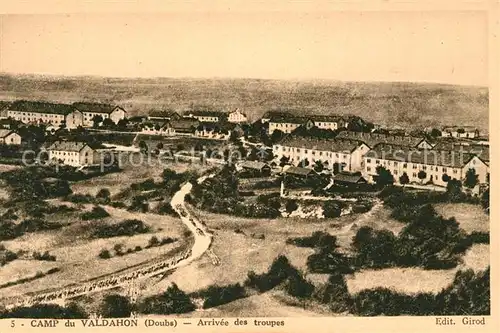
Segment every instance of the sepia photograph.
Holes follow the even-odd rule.
[[[221,318],[240,318],[228,324],[282,329],[287,318],[431,316],[434,325],[485,326],[491,314],[490,267],[490,132],[489,15],[483,10],[306,11],[240,11],[236,9],[211,11],[20,13],[0,14],[0,317],[11,327],[18,327],[14,319],[60,319],[53,321],[28,321],[26,327],[56,327],[64,319],[78,319],[82,327],[125,326],[175,326],[186,320],[194,327],[226,326]]]

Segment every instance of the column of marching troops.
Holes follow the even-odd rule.
[[[95,281],[91,281],[78,286],[67,287],[61,290],[49,292],[42,292],[38,295],[30,296],[26,298],[18,298],[3,305],[7,308],[11,308],[19,306],[30,306],[39,303],[48,303],[85,294],[89,292],[94,292],[107,289],[141,278],[155,275],[161,272],[161,271],[171,269],[181,261],[190,257],[192,253],[191,249],[169,260],[162,260],[156,263],[129,273],[125,273],[121,275],[114,275]]]

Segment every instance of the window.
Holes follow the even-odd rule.
[[[458,173],[458,170],[457,169],[453,169],[453,173],[456,173],[454,174]]]
[[[371,167],[367,167],[367,171],[370,172],[371,171]]]
[[[417,165],[414,164],[412,167],[412,169],[417,169]]]
[[[428,169],[427,168],[427,166],[425,165],[421,168],[424,170]]]
[[[444,168],[443,166],[442,171],[443,172],[447,172],[447,168]]]
[[[403,168],[407,168],[407,163],[404,163],[403,166]]]
[[[398,170],[394,170],[394,174],[397,175],[398,174]]]
[[[413,177],[417,177],[417,174],[415,173],[412,174]]]
[[[377,164],[380,164],[380,161],[379,160],[375,160],[376,165]]]
[[[398,164],[398,162],[394,161],[393,164],[395,166],[399,165]]]
[[[367,163],[371,163],[371,159],[367,159]]]

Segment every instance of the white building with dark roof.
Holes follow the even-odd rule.
[[[122,107],[105,103],[78,102],[72,104],[73,108],[83,114],[83,126],[92,126],[94,117],[99,116],[104,120],[108,118],[112,120],[116,125],[120,120],[125,119],[126,115],[126,111]]]
[[[50,162],[55,162],[76,167],[94,165],[99,163],[97,151],[86,143],[74,141],[58,141],[49,145],[46,149],[48,156]]]
[[[357,140],[363,142],[371,148],[373,148],[377,145],[382,144],[390,145],[403,146],[411,148],[422,149],[432,149],[432,144],[426,139],[422,137],[407,136],[376,133],[370,133],[350,131],[341,131],[337,136],[337,138],[344,139]]]
[[[367,180],[373,182],[374,178],[377,174],[376,167],[381,166],[390,171],[393,176],[396,183],[398,183],[400,176],[406,173],[409,179],[410,183],[431,183],[441,186],[446,186],[447,182],[444,178],[456,179],[463,181],[469,169],[474,169],[478,178],[478,183],[487,183],[489,176],[489,165],[476,154],[458,152],[443,150],[424,150],[408,149],[404,147],[393,147],[393,149],[385,149],[385,147],[378,146],[369,152],[364,157],[364,175]],[[418,176],[421,171],[425,171],[425,176],[422,180]],[[448,176],[443,178],[444,175]]]
[[[17,133],[11,130],[7,129],[0,129],[0,144],[9,145],[20,145],[22,140],[21,136]]]
[[[248,119],[245,113],[242,113],[238,108],[228,114],[228,122],[233,123],[245,123],[249,120]]]
[[[334,164],[338,164],[341,170],[348,171],[361,171],[363,168],[363,156],[371,149],[365,144],[355,140],[327,139],[308,138],[295,136],[290,135],[277,144],[273,145],[273,153],[278,160],[284,157],[288,157],[290,162],[295,165],[302,161],[307,160],[310,166],[319,161],[328,169],[333,169]]]
[[[441,134],[442,137],[466,138],[475,138],[479,137],[479,131],[476,127],[472,126],[450,126],[442,129]]]
[[[64,125],[66,128],[73,129],[83,125],[83,114],[71,105],[67,104],[32,101],[28,101],[20,100],[12,103],[7,109],[7,117],[26,123],[42,124],[40,123],[48,124],[59,127]]]

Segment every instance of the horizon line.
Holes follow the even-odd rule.
[[[381,80],[346,80],[331,78],[267,78],[251,77],[197,76],[180,76],[176,77],[172,76],[108,76],[96,74],[60,74],[37,72],[14,72],[0,71],[0,76],[9,76],[20,77],[25,76],[53,78],[92,79],[108,79],[131,80],[149,79],[154,80],[162,79],[181,80],[246,80],[270,81],[291,82],[318,82],[361,83],[386,83],[429,84],[448,86],[483,88],[487,88],[489,91],[489,86],[480,84],[464,84],[444,82],[427,81]]]

